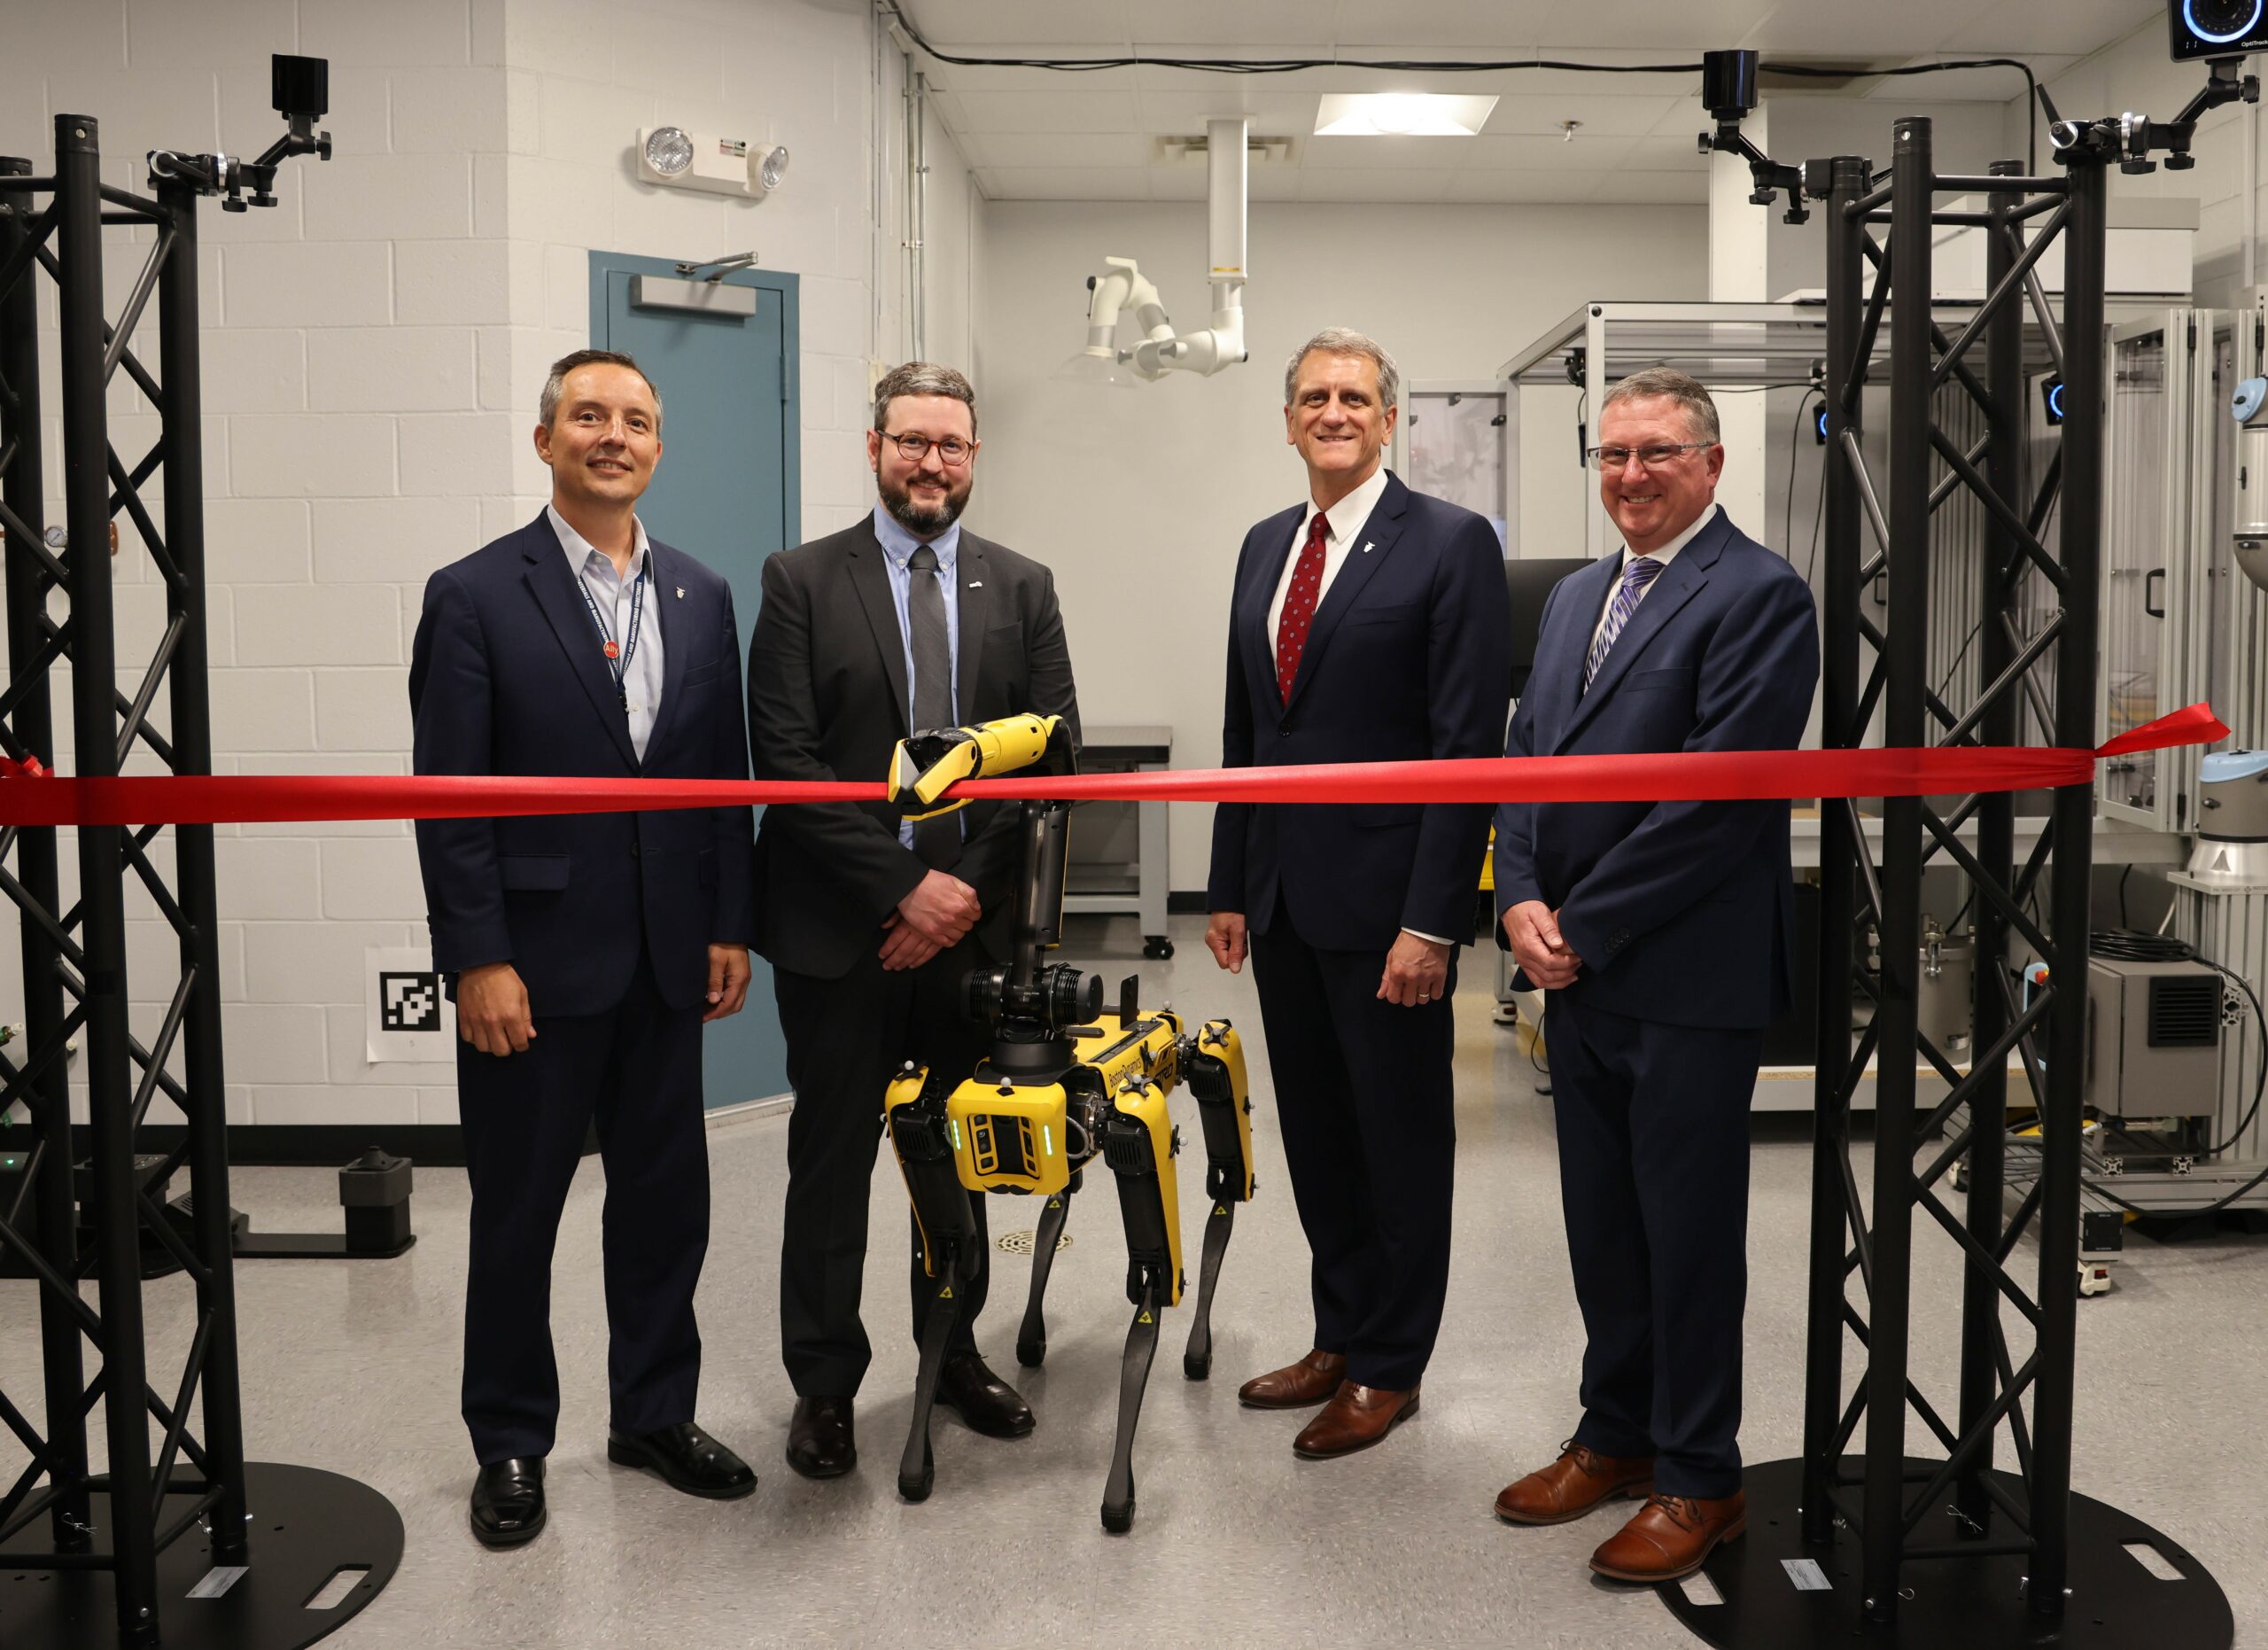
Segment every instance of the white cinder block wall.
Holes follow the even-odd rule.
[[[334,160],[291,162],[269,213],[200,213],[213,720],[218,772],[406,774],[409,768],[406,670],[423,580],[433,569],[530,518],[549,493],[528,438],[547,362],[588,340],[587,252],[596,249],[698,259],[757,247],[764,267],[801,276],[803,527],[812,534],[853,520],[870,497],[862,443],[868,358],[903,354],[901,63],[858,0],[692,0],[623,10],[586,0],[90,0],[84,6],[19,6],[0,70],[0,152],[50,160],[56,111],[97,117],[110,183],[141,189],[150,147],[257,153],[281,128],[268,105],[271,51],[329,57]],[[230,1121],[291,1124],[454,1122],[453,1067],[365,1063],[361,971],[366,946],[423,945],[423,903],[407,825],[224,826],[217,844]],[[660,118],[786,142],[794,158],[786,186],[760,205],[647,187],[628,160],[636,128]],[[127,525],[120,564],[120,678],[130,689],[160,629],[163,602]],[[153,1031],[176,974],[171,932],[135,891],[129,963],[139,1034]],[[969,184],[951,142],[931,127],[931,230],[967,256]],[[965,268],[930,304],[930,354],[968,364]],[[44,302],[50,520],[62,519],[51,289]],[[155,422],[121,375],[113,402],[114,442],[138,456]],[[13,916],[0,962],[0,1020],[22,1015]],[[106,246],[113,314],[148,247]]]

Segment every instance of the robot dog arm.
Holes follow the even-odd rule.
[[[1060,751],[1068,763],[1071,747],[1062,718],[1026,713],[965,728],[919,732],[898,743],[891,759],[889,801],[912,820],[941,814],[966,806],[966,798],[940,799],[951,786],[965,779],[997,777],[1027,767]]]

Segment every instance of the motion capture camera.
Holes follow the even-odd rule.
[[[272,106],[285,118],[287,131],[254,161],[222,154],[191,154],[164,151],[151,151],[147,159],[153,184],[171,182],[189,184],[198,194],[221,196],[223,210],[234,213],[277,205],[272,190],[280,162],[292,156],[313,154],[324,162],[331,158],[331,135],[315,127],[328,109],[328,59],[284,54],[272,54]]]
[[[2176,61],[2239,57],[2268,50],[2268,0],[2168,0],[2171,57]]]
[[[1702,99],[1713,120],[1720,123],[1737,122],[1758,105],[1757,84],[1759,53],[1752,49],[1704,51]]]

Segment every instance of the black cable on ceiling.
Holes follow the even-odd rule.
[[[1492,60],[1318,58],[1247,58],[1128,55],[1085,58],[1022,58],[948,53],[932,45],[896,0],[882,0],[912,43],[928,57],[947,66],[1023,68],[1060,73],[1084,73],[1139,66],[1239,75],[1278,74],[1324,68],[1352,68],[1404,73],[1491,73],[1526,70],[1650,74],[1699,74],[1704,66],[1699,61],[1656,64],[1596,63],[1534,57]],[[1943,60],[1876,69],[1759,61],[1759,72],[1800,77],[1846,80],[1986,68],[2014,68],[2027,80],[2027,111],[2038,108],[2039,82],[2030,65],[2018,58],[1998,57]],[[2027,120],[2028,169],[2037,174],[2037,120]]]

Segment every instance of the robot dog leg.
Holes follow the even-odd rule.
[[[1056,1249],[1069,1212],[1069,1198],[1081,1188],[1083,1172],[1075,1171],[1064,1190],[1049,1197],[1037,1221],[1028,1302],[1016,1342],[1016,1355],[1021,1366],[1036,1369],[1044,1362],[1047,1344],[1043,1304]]]
[[[1226,1020],[1208,1021],[1193,1040],[1182,1044],[1181,1071],[1199,1106],[1208,1156],[1207,1193],[1211,1204],[1203,1241],[1199,1293],[1184,1361],[1184,1378],[1196,1382],[1208,1378],[1212,1358],[1210,1311],[1222,1263],[1232,1228],[1234,1204],[1250,1200],[1254,1191],[1249,1097],[1240,1039]]]
[[[1130,1460],[1134,1436],[1159,1333],[1159,1311],[1179,1301],[1183,1285],[1175,1161],[1179,1143],[1166,1107],[1169,1086],[1136,1073],[1122,1079],[1103,1131],[1102,1155],[1116,1178],[1128,1248],[1127,1295],[1136,1311],[1124,1349],[1115,1441],[1100,1514],[1104,1529],[1115,1534],[1130,1529],[1135,1512],[1135,1482]]]
[[[911,1067],[888,1091],[888,1119],[893,1144],[913,1207],[922,1244],[925,1273],[937,1283],[921,1342],[913,1422],[899,1467],[898,1488],[903,1498],[916,1502],[928,1498],[936,1477],[928,1428],[940,1369],[968,1284],[975,1278],[981,1258],[975,1247],[967,1190],[960,1184],[945,1102],[953,1079]]]

